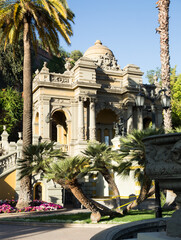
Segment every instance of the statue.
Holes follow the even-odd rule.
[[[118,122],[115,123],[114,121],[115,136],[124,136],[124,119],[121,117],[120,117]]]

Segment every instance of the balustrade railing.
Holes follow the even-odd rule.
[[[0,157],[0,177],[3,173],[3,175],[6,173],[10,172],[12,170],[16,169],[16,168],[17,152],[16,152]]]

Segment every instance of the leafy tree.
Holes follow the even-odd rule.
[[[181,93],[181,86],[180,88],[181,82],[181,74],[177,74],[176,71],[176,66],[173,68],[171,68],[170,81],[171,98],[172,112],[172,116],[173,128],[181,126],[181,96],[180,91]],[[155,73],[159,76],[159,71],[160,71],[158,67],[157,66],[156,70],[151,70],[147,71],[147,77],[150,83],[152,83],[151,81],[154,77]],[[157,78],[159,79],[161,78]]]
[[[152,84],[154,84],[155,80],[155,75],[157,77],[157,81],[160,82],[161,80],[161,69],[157,67],[156,70],[152,70],[154,69],[147,71],[146,78],[147,78],[149,83]]]
[[[71,51],[70,56],[70,57],[73,61],[74,64],[79,58],[83,56],[83,53],[82,52],[78,50],[73,50],[75,51]]]
[[[117,186],[114,180],[114,176],[112,176],[112,174],[111,170],[113,167],[113,161],[118,158],[118,156],[117,152],[112,151],[111,147],[106,145],[105,143],[100,144],[95,142],[96,143],[92,143],[88,144],[87,148],[83,151],[83,154],[88,158],[92,165],[92,169],[95,171],[99,171],[107,182],[109,186],[109,187],[113,192],[116,199],[117,205],[118,209],[119,208],[121,204],[120,201],[120,194]]]
[[[176,75],[176,65],[171,71],[171,83],[170,81],[171,89],[171,96],[172,112],[173,128],[181,126],[181,74]]]
[[[22,126],[23,106],[23,101],[22,94],[17,91],[18,90],[13,90],[12,88],[8,88],[0,91],[0,133],[2,133],[3,129],[3,125],[5,125],[8,132],[10,134],[9,139],[9,140],[13,141],[17,140],[17,132],[22,130]]]
[[[65,67],[64,66],[66,62],[66,58],[70,57],[69,56],[69,53],[67,52],[62,48],[60,48],[59,51],[60,52],[56,55],[52,55],[52,57],[49,61],[47,65],[48,69],[49,67],[50,72],[63,73],[65,71]]]
[[[143,138],[154,135],[162,134],[165,132],[161,129],[157,129],[149,128],[145,130],[137,130],[135,129],[129,134],[125,137],[121,137],[120,140],[120,156],[118,159],[118,166],[114,167],[114,170],[118,172],[118,174],[120,174],[126,177],[130,176],[130,172],[134,172],[134,178],[138,180],[139,182],[141,187],[139,196],[138,197],[135,201],[131,203],[124,209],[123,213],[126,213],[131,209],[135,207],[141,203],[150,196],[154,194],[154,188],[151,188],[152,180],[146,173],[145,168],[146,163],[145,152],[145,147],[143,142]]]
[[[23,40],[22,38],[13,46],[9,44],[8,43],[5,51],[4,48],[5,40],[1,41],[0,50],[0,88],[5,88],[8,86],[16,88],[16,89],[21,91],[22,90],[23,76]]]
[[[37,38],[41,39],[44,46],[51,51],[52,48],[57,53],[59,42],[58,33],[60,33],[69,45],[70,41],[69,36],[73,35],[70,23],[73,19],[74,15],[69,9],[65,0],[51,0],[47,1],[41,0],[36,0],[8,1],[2,0],[0,3],[0,28],[2,31],[1,39],[5,39],[5,49],[8,42],[14,47],[21,33],[23,33],[23,46],[24,52],[23,75],[23,92],[24,96],[23,115],[23,143],[24,147],[32,143],[32,82],[31,59],[31,46],[32,44],[36,50],[38,45]],[[27,207],[31,201],[30,178],[25,176],[21,181],[19,198],[17,208]]]

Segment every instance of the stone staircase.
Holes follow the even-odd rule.
[[[23,142],[22,137],[22,133],[19,133],[19,138],[17,142],[9,142],[8,139],[9,134],[7,133],[5,125],[4,130],[0,137],[0,148],[1,152],[0,161],[0,183],[2,184],[0,187],[0,199],[6,199],[13,198],[18,199],[20,188],[19,171],[17,165],[17,161],[22,158]],[[63,205],[63,191],[62,187],[58,184],[56,184],[52,181],[47,182],[47,180],[41,178],[41,174],[37,174],[31,178],[32,188],[32,192],[34,195],[36,185],[42,185],[44,190],[42,194],[42,200],[44,201],[57,203]],[[62,145],[56,142],[55,149],[60,149],[61,147],[64,151],[68,151],[68,145]],[[38,136],[34,136],[33,141],[34,144],[38,144],[39,138]],[[9,190],[5,188],[9,186]]]

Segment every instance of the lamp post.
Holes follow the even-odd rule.
[[[161,100],[161,101],[163,109],[168,109],[170,106],[170,97],[166,95],[166,89],[161,89],[156,95],[155,91],[156,87],[153,83],[153,85],[142,84],[144,85],[140,85],[139,92],[135,99],[136,105],[137,107],[142,108],[144,105],[145,98],[149,100],[151,104],[152,122],[152,128],[155,128],[156,126],[155,115],[156,117],[155,104],[156,100],[162,99]],[[156,218],[158,218],[162,217],[162,213],[160,197],[160,191],[159,184],[157,180],[155,180],[155,199],[156,207],[155,212]],[[143,92],[141,92],[141,91],[141,86],[143,90]],[[165,94],[160,94],[163,92]]]

